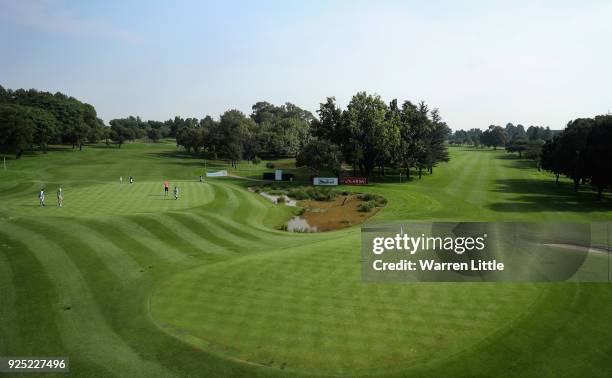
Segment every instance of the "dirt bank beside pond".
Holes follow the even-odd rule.
[[[366,202],[360,198],[358,194],[351,194],[347,195],[341,195],[332,201],[324,201],[306,200],[298,201],[297,205],[305,209],[301,217],[306,220],[311,227],[315,227],[319,232],[326,231],[337,230],[361,223],[373,216],[380,210],[380,207],[375,207],[366,213],[359,210],[360,205]]]

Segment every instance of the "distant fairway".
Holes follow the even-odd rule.
[[[273,229],[290,216],[292,209],[275,206],[245,189],[247,183],[230,177],[197,182],[204,161],[175,153],[173,144],[131,144],[119,149],[87,148],[83,152],[63,150],[10,162],[0,176],[0,355],[65,355],[71,358],[71,372],[83,375],[182,376],[383,375],[445,376],[533,376],[570,375],[609,376],[612,369],[612,321],[612,286],[608,284],[370,284],[360,282],[360,233],[358,228],[322,234],[292,234]],[[451,149],[452,162],[435,170],[434,175],[399,185],[397,176],[387,176],[383,183],[358,189],[383,194],[390,201],[375,219],[432,220],[574,220],[579,221],[612,220],[612,201],[596,202],[592,193],[573,194],[566,181],[557,186],[551,177],[501,151]],[[179,201],[162,197],[161,182],[166,179],[182,187]],[[235,174],[258,178],[263,167],[244,163]],[[65,188],[66,207],[55,208],[55,188],[60,182]],[[38,208],[36,192],[43,184],[47,189],[47,209]],[[136,183],[119,185],[118,177],[135,176]],[[208,162],[209,166],[222,168],[222,162]]]

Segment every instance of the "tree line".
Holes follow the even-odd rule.
[[[258,102],[252,106],[252,113],[248,116],[238,110],[232,109],[225,112],[216,120],[209,116],[199,120],[194,120],[181,124],[177,124],[180,119],[176,118],[170,133],[176,138],[177,145],[182,146],[189,152],[197,152],[204,151],[212,158],[223,158],[233,160],[239,160],[243,159],[257,161],[263,157],[295,157],[309,140],[311,124],[314,120],[313,114],[287,101],[284,105],[276,106],[267,102]]]
[[[37,148],[46,153],[49,143],[57,143],[70,144],[74,147],[82,148],[84,143],[98,141],[105,132],[104,123],[98,118],[94,107],[59,92],[53,94],[32,89],[28,90],[20,89],[16,90],[6,89],[0,85],[0,153],[14,153],[18,159],[25,150]]]
[[[526,130],[523,125],[519,124],[515,126],[513,123],[509,123],[504,127],[496,125],[491,125],[483,131],[477,128],[466,130],[457,130],[450,135],[449,140],[449,144],[462,145],[470,145],[476,147],[484,146],[493,148],[504,147],[507,152],[518,153],[519,158],[526,158],[535,161],[539,168],[542,149],[545,142],[551,140],[556,132],[547,127],[539,126],[529,126]]]
[[[612,115],[602,115],[591,118],[580,118],[569,122],[567,126],[561,133],[544,143],[541,155],[541,167],[546,170],[555,174],[558,183],[559,175],[563,175],[573,180],[575,192],[579,190],[580,185],[589,184],[593,185],[597,191],[600,200],[604,191],[612,188]]]
[[[402,168],[408,177],[412,168],[418,168],[420,178],[424,169],[432,173],[435,165],[449,160],[447,140],[450,129],[442,120],[437,109],[430,110],[424,102],[415,105],[408,101],[399,106],[396,99],[387,104],[378,96],[359,91],[351,100],[346,109],[339,108],[333,97],[327,98],[326,102],[320,105],[317,119],[313,114],[290,103],[278,106],[265,102],[259,102],[252,106],[252,113],[248,116],[237,110],[227,110],[217,121],[208,116],[202,119],[188,122],[173,129],[177,144],[189,152],[204,151],[213,158],[259,161],[261,157],[295,157],[297,166],[307,166],[315,175],[324,170],[339,175],[344,165],[352,168],[354,173],[369,177],[377,167],[379,174],[384,175],[385,167]]]
[[[110,126],[104,136],[108,144],[108,139],[112,140],[119,148],[127,141],[133,141],[139,139],[147,138],[154,142],[164,138],[172,137],[171,126],[175,120],[169,120],[165,122],[156,121],[152,120],[144,121],[139,117],[130,116],[126,118],[120,118],[114,119],[109,122]],[[186,122],[182,118],[181,122]]]
[[[505,127],[495,125],[491,125],[484,131],[478,128],[474,128],[469,130],[457,130],[450,134],[449,139],[449,144],[468,145],[477,147],[484,146],[496,148],[505,146],[516,141],[546,141],[552,139],[555,132],[548,127],[538,126],[529,126],[526,130],[523,125],[519,124],[515,126],[513,123],[507,123]]]

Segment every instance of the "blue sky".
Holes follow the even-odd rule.
[[[327,96],[335,96],[342,106],[360,89],[379,94],[386,100],[424,100],[433,107],[438,107],[452,129],[482,127],[509,122],[562,128],[570,119],[612,112],[612,3],[608,1],[493,2],[328,1],[74,1],[0,0],[0,85],[11,88],[32,88],[69,94],[94,105],[103,120],[138,114],[144,119],[165,120],[175,115],[200,118],[208,114],[215,117],[231,107],[248,113],[253,102],[264,100],[278,104],[289,101],[314,112]]]

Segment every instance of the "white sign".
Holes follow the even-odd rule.
[[[225,170],[221,170],[223,171],[213,172],[207,172],[206,175],[208,177],[223,177],[228,176],[228,172]]]
[[[338,185],[338,178],[334,177],[330,178],[317,177],[314,177],[313,180],[313,184],[316,185]]]
[[[282,170],[278,169],[275,172],[275,180],[278,181],[282,181]]]

